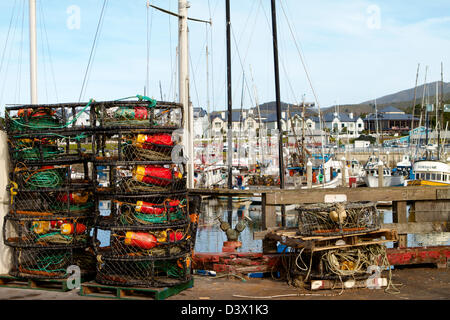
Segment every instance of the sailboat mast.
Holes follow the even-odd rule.
[[[274,62],[275,82],[276,102],[277,120],[279,147],[279,164],[280,184],[280,188],[284,189],[285,185],[284,172],[283,149],[283,138],[281,122],[281,102],[280,95],[279,72],[278,52],[277,35],[276,9],[275,0],[271,0],[272,18],[273,47],[274,55]]]
[[[36,0],[29,0],[29,22],[30,44],[30,84],[31,104],[38,104],[37,79],[37,46],[36,23]]]
[[[418,80],[419,75],[420,63],[419,63],[417,68],[416,77],[414,92],[414,96],[412,110],[411,128],[411,133],[414,128],[414,120],[415,112],[416,96]],[[410,145],[411,143],[411,137],[410,139]]]
[[[232,154],[233,150],[232,131],[232,88],[231,65],[231,33],[230,10],[230,1],[226,0],[226,35],[227,57],[227,92],[228,114],[228,124],[227,137],[228,146],[227,151],[228,173],[228,188],[232,190]]]
[[[183,105],[184,117],[184,133],[183,140],[187,150],[188,161],[187,166],[187,188],[194,188],[194,169],[193,162],[194,164],[193,154],[193,115],[192,108],[189,104],[189,70],[188,57],[189,59],[188,50],[188,28],[187,24],[188,14],[188,8],[189,6],[187,0],[178,0],[179,26],[179,102]]]

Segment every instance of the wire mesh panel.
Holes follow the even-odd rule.
[[[28,164],[37,164],[41,163],[52,164],[50,163],[59,164],[63,162],[69,162],[85,160],[89,160],[92,156],[92,133],[88,131],[69,131],[71,132],[57,133],[46,132],[36,133],[24,133],[12,134],[8,136],[9,151],[12,162],[20,162]]]
[[[118,162],[106,163],[94,162],[94,177],[96,180],[96,193],[124,195],[130,194],[167,193],[180,192],[186,190],[185,165],[170,164],[163,162],[153,162],[149,164],[144,164],[137,162]]]
[[[187,223],[183,225],[165,226],[159,227],[155,226],[149,227],[138,226],[130,227],[110,227],[109,230],[110,237],[109,246],[105,247],[99,247],[95,246],[97,253],[100,249],[103,256],[110,257],[116,257],[136,259],[142,257],[167,258],[174,255],[178,255],[184,253],[189,253],[193,246],[195,239],[190,228],[190,224]]]
[[[325,203],[321,203],[297,207],[299,215],[299,234],[305,236],[322,236],[346,234],[350,234],[378,230],[380,227],[380,222],[378,216],[378,212],[374,203],[370,202],[362,202],[358,203],[335,203],[329,204]]]
[[[51,132],[59,132],[71,130],[82,130],[93,127],[94,116],[91,112],[91,107],[92,101],[85,103],[74,103],[62,104],[7,106],[5,109],[5,117],[6,129],[8,133],[23,133],[28,132],[32,133],[53,131]]]
[[[96,120],[96,127],[102,129],[106,128],[110,129],[125,128],[141,128],[145,129],[152,128],[158,128],[177,129],[183,127],[183,110],[180,104],[168,102],[158,102],[147,97],[138,96],[139,101],[128,100],[108,101],[95,103],[93,106],[95,110]]]
[[[95,210],[95,202],[93,192],[88,190],[90,188],[77,189],[75,188],[71,190],[57,189],[53,191],[39,190],[28,191],[19,189],[16,195],[13,195],[12,205],[10,207],[10,213],[14,215],[29,216],[44,216],[61,215],[65,216],[86,215],[93,215]]]
[[[95,147],[94,146],[95,159],[98,161],[112,160],[119,161],[171,161],[178,157],[181,151],[181,147],[180,143],[182,139],[180,132],[166,129],[155,129],[151,130],[137,129],[135,130],[120,130],[96,132]]]
[[[12,174],[11,181],[16,183],[18,188],[24,190],[37,190],[48,189],[67,188],[84,186],[91,187],[92,183],[89,171],[89,167],[87,162],[81,163],[58,165],[47,165],[43,166],[29,165],[28,166],[23,163],[17,163],[13,170]]]
[[[189,220],[188,211],[188,207],[187,196],[184,192],[180,194],[161,195],[129,196],[116,197],[110,201],[110,214],[101,216],[98,223],[102,226],[144,226],[170,224],[171,225],[185,224]]]
[[[92,275],[95,273],[96,263],[96,258],[92,251],[88,248],[74,249],[70,248],[60,249],[20,248],[15,248],[13,256],[13,267],[9,274],[17,277],[49,279],[63,279],[69,277],[68,268],[71,266],[78,266],[81,272],[81,276]]]
[[[110,259],[99,256],[98,259],[96,279],[97,282],[108,285],[128,286],[149,287],[169,287],[189,282],[192,278],[191,271],[191,254],[182,254],[180,255],[175,255],[170,259],[149,260],[129,261],[125,261],[118,259]]]
[[[13,247],[32,248],[37,248],[41,247],[48,248],[66,248],[85,247],[91,244],[90,241],[89,232],[93,225],[93,217],[66,217],[62,216],[58,217],[39,216],[35,217],[22,217],[7,215],[4,222],[3,229],[3,238],[5,244]]]

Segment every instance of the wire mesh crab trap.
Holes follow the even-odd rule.
[[[33,248],[14,248],[13,257],[13,266],[9,273],[13,276],[24,278],[53,279],[64,279],[70,276],[69,267],[76,266],[80,268],[80,277],[94,276],[96,267],[96,260],[95,256],[90,248],[67,248],[63,249]]]
[[[94,145],[95,160],[100,161],[111,160],[118,161],[171,161],[179,156],[181,149],[181,135],[179,131],[164,129],[155,129],[151,130],[138,129],[134,130],[96,131]]]
[[[311,280],[315,279],[326,280],[335,280],[339,279],[343,281],[350,279],[359,280],[366,279],[375,271],[379,271],[380,275],[384,271],[390,267],[386,252],[386,247],[381,244],[372,244],[370,245],[348,248],[338,248],[315,252],[303,249],[295,249],[290,255],[291,258],[285,263],[286,271],[292,279],[296,278],[300,276],[303,280]]]
[[[113,101],[98,102],[93,104],[96,118],[96,127],[102,129],[135,128],[141,128],[145,129],[152,128],[178,129],[183,127],[183,112],[182,105],[175,103],[158,101],[142,96],[136,96],[139,100],[137,101],[129,99],[124,101],[124,99]]]
[[[110,258],[122,258],[132,260],[137,260],[148,257],[152,257],[155,259],[168,258],[182,254],[188,254],[193,248],[193,243],[195,240],[191,232],[189,223],[184,225],[169,226],[159,227],[155,226],[149,227],[111,227],[102,231],[108,230],[109,236],[109,245],[104,247],[97,246],[98,240],[94,247],[97,254]],[[95,238],[98,231],[96,229],[94,232]]]
[[[166,193],[181,192],[186,190],[185,165],[154,161],[144,164],[141,162],[95,162],[94,167],[95,191],[99,194],[105,194],[126,195],[133,194]]]
[[[124,286],[151,287],[170,287],[189,282],[192,278],[191,269],[191,254],[173,255],[170,259],[161,259],[155,260],[150,258],[133,261],[107,258],[102,256],[97,256],[97,268],[96,281],[102,284]]]
[[[21,217],[17,216],[7,215],[5,218],[3,228],[3,239],[5,244],[12,247],[31,248],[70,248],[85,247],[90,244],[89,232],[93,226],[93,217],[77,217],[51,216]]]
[[[91,188],[86,187],[82,188],[75,188],[65,189],[61,188],[50,191],[44,190],[24,190],[18,189],[17,194],[12,188],[12,203],[10,207],[10,212],[12,215],[29,216],[55,216],[59,215],[66,216],[94,215],[95,209],[95,199]]]
[[[91,108],[92,100],[87,103],[72,103],[60,104],[38,105],[23,105],[7,106],[5,109],[5,119],[6,129],[8,133],[24,133],[28,132],[32,133],[41,132],[61,132],[73,130],[84,130],[93,127],[95,116]]]
[[[188,205],[186,192],[178,194],[162,195],[158,194],[142,196],[126,196],[116,197],[111,200],[98,201],[102,203],[108,202],[110,210],[108,215],[99,215],[98,222],[100,226],[140,226],[163,225],[169,224],[173,226],[185,224],[189,220],[188,211]]]
[[[27,165],[23,163],[17,163],[14,168],[11,174],[11,181],[16,183],[19,189],[28,190],[37,190],[61,188],[82,187],[92,187],[92,180],[89,173],[89,167],[87,162],[82,162],[80,163],[58,165],[44,165],[46,166]]]
[[[369,202],[360,202],[358,203],[323,203],[301,206],[297,208],[299,216],[298,223],[298,233],[303,236],[327,236],[347,234],[351,234],[374,231],[380,229],[380,223],[375,203]]]
[[[52,164],[60,164],[64,162],[69,162],[86,160],[90,160],[92,156],[92,148],[91,143],[93,134],[88,131],[68,131],[61,133],[44,132],[36,133],[27,133],[9,134],[8,139],[9,151],[12,162],[16,163],[20,162],[28,164],[37,164],[41,163]]]

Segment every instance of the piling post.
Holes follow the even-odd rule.
[[[312,188],[312,164],[310,160],[308,160],[307,165],[307,188]]]
[[[347,186],[346,168],[346,158],[344,157],[342,157],[341,162],[341,170],[342,182],[342,186],[345,187]]]
[[[383,187],[384,185],[384,181],[383,168],[384,166],[382,161],[380,160],[378,164],[378,187]]]

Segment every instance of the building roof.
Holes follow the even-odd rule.
[[[339,113],[338,112],[337,117],[341,122],[356,122],[359,117],[360,116],[351,118],[350,117],[348,114],[343,113]],[[324,114],[323,117],[324,122],[332,122],[336,117],[334,113],[326,113],[328,114]]]
[[[205,111],[204,109],[200,107],[196,107],[194,108],[193,109],[193,114],[194,118],[203,117],[207,115],[206,109]]]
[[[370,114],[363,120],[365,121],[369,121],[384,120],[396,120],[398,121],[403,120],[407,120],[411,121],[413,117],[409,114],[401,114],[379,113],[378,115],[374,114]],[[420,120],[416,117],[414,117],[414,120]]]
[[[405,114],[405,112],[399,109],[392,106],[388,106],[385,108],[378,112],[381,113],[392,113]]]

